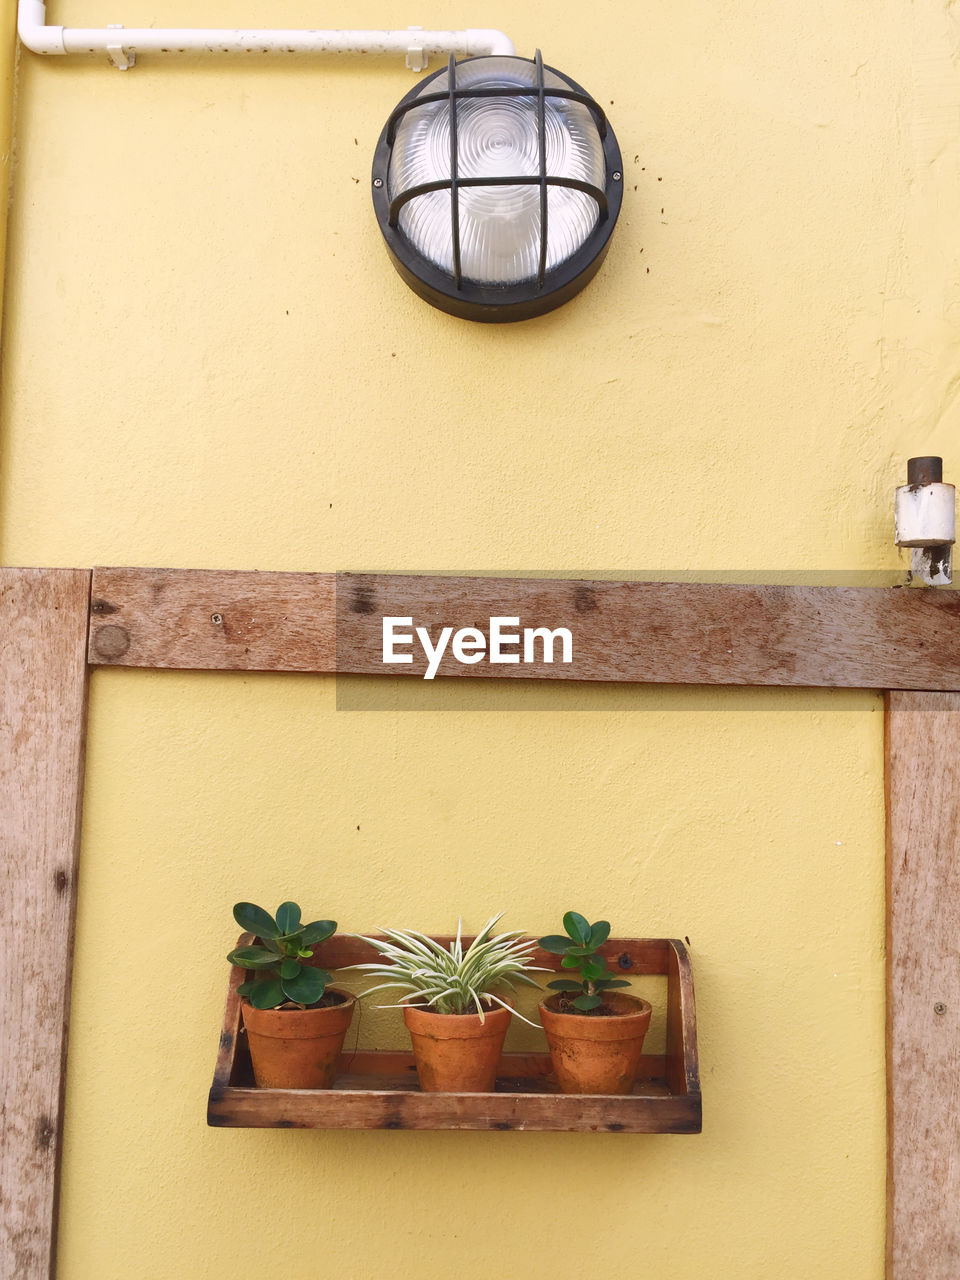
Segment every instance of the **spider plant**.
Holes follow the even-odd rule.
[[[448,948],[418,931],[382,929],[383,937],[363,937],[383,958],[382,962],[355,965],[350,968],[365,971],[385,981],[365,992],[365,996],[390,988],[405,990],[396,1005],[378,1007],[402,1007],[411,1003],[426,1006],[441,1014],[462,1014],[476,1010],[482,1023],[485,1015],[484,1001],[500,1005],[531,1026],[537,1026],[494,993],[494,987],[505,986],[513,990],[515,984],[538,985],[527,973],[540,968],[529,963],[536,948],[534,940],[525,940],[521,930],[494,935],[492,931],[502,916],[496,915],[490,919],[465,951],[462,942],[462,920],[458,922],[457,936]]]

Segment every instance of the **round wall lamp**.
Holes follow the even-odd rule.
[[[622,163],[617,141],[601,107],[574,81],[542,63],[539,50],[534,60],[494,55],[450,62],[447,68],[430,76],[402,99],[387,121],[377,146],[373,167],[373,198],[377,218],[395,267],[412,289],[432,305],[459,317],[488,323],[521,320],[545,313],[570,299],[594,276],[604,258],[622,201]]]

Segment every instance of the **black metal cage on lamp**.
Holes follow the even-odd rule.
[[[377,218],[396,268],[409,285],[428,302],[456,316],[489,323],[534,318],[568,301],[595,275],[605,255],[622,200],[622,164],[617,141],[602,109],[578,84],[543,63],[538,50],[534,60],[511,57],[478,57],[450,63],[407,94],[390,116],[378,142],[373,165],[373,197]]]

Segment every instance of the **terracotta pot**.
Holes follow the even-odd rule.
[[[348,993],[329,988],[328,993],[343,996],[342,1002],[328,1007],[301,1009],[292,1008],[265,1010],[255,1009],[246,999],[242,999],[242,1011],[256,1083],[259,1088],[324,1089],[332,1087],[336,1071],[337,1061],[352,1018],[356,998]]]
[[[604,995],[604,1002],[616,1011],[610,1015],[593,1015],[559,1012],[557,1006],[562,997],[555,995],[540,1003],[539,1009],[561,1091],[565,1093],[617,1095],[631,1092],[639,1065],[644,1037],[649,1026],[652,1010],[648,1002],[632,996],[610,992]]]
[[[499,1007],[485,1014],[482,1024],[478,1014],[440,1014],[420,1006],[406,1005],[403,1010],[404,1020],[410,1033],[421,1089],[427,1091],[493,1092],[504,1040],[511,1018],[510,1010]]]

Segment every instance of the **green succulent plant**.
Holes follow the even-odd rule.
[[[502,985],[512,989],[515,983],[538,985],[529,975],[534,944],[517,931],[490,936],[501,915],[489,920],[467,949],[463,949],[460,922],[455,940],[446,948],[430,937],[416,931],[382,930],[385,937],[364,938],[383,958],[383,962],[353,965],[352,969],[363,970],[386,980],[365,992],[364,997],[389,987],[406,991],[398,1002],[399,1007],[412,1002],[428,1006],[438,1013],[459,1014],[477,1011],[482,1023],[485,1013],[484,1002],[499,1004],[530,1025],[535,1025],[495,994],[495,988]]]
[[[603,1005],[603,991],[631,986],[628,981],[611,976],[604,958],[596,954],[611,932],[609,921],[599,921],[591,924],[579,913],[569,911],[562,917],[566,935],[550,935],[539,939],[539,945],[544,951],[562,956],[561,968],[579,970],[581,980],[562,978],[547,984],[550,989],[566,993],[577,993],[570,1003],[579,1011],[587,1014]]]
[[[238,924],[261,940],[260,944],[237,947],[226,957],[230,963],[256,972],[256,976],[244,982],[238,989],[256,1009],[274,1009],[290,1001],[301,1008],[319,1003],[332,976],[327,972],[303,961],[311,960],[314,947],[334,934],[338,925],[332,920],[318,920],[302,925],[300,906],[289,901],[279,905],[275,918],[259,906],[245,902],[234,904],[233,915]]]

